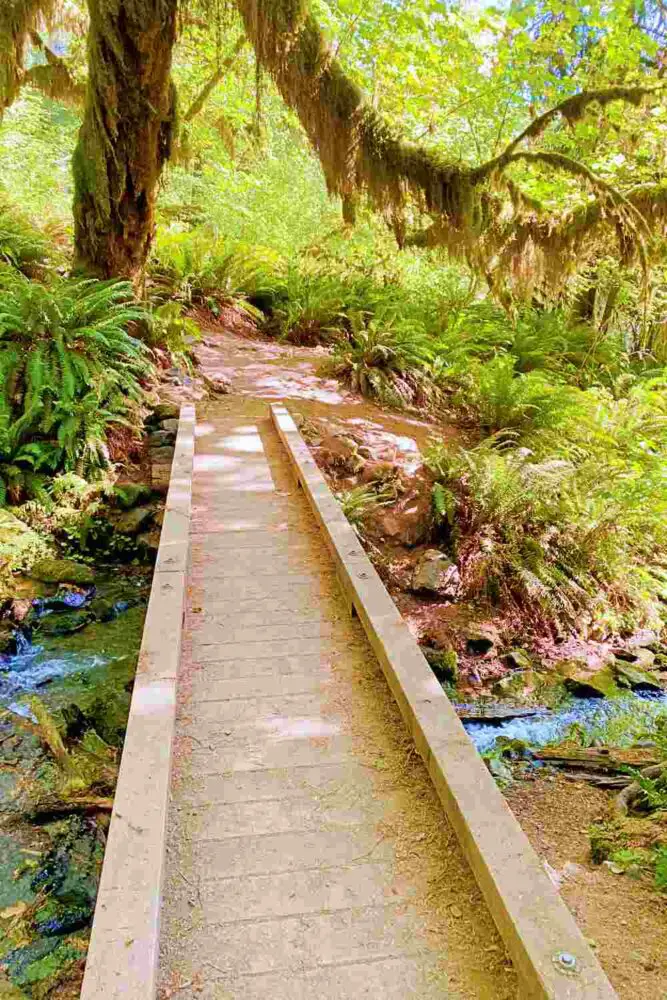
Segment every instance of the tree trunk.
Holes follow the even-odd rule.
[[[140,284],[154,232],[157,188],[163,166],[170,154],[175,121],[175,93],[170,76],[178,0],[89,0],[90,25],[88,38],[89,79],[84,119],[73,161],[75,185],[74,215],[75,225],[76,269],[102,277],[122,276]]]

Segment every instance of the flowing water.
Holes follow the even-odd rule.
[[[106,578],[100,575],[95,589],[88,592],[63,591],[54,598],[34,601],[31,626],[15,634],[15,653],[0,655],[0,819],[4,819],[0,832],[0,996],[4,996],[2,971],[24,997],[77,996],[104,849],[104,825],[93,819],[74,815],[55,816],[51,822],[36,824],[16,809],[17,796],[31,781],[47,782],[54,763],[39,739],[25,732],[3,709],[26,718],[34,718],[30,700],[37,697],[53,716],[84,719],[107,745],[120,751],[126,726],[150,580],[147,575],[118,573]],[[58,635],[83,623],[83,627],[68,635]],[[94,614],[108,620],[91,620]]]
[[[646,738],[654,728],[656,718],[667,711],[667,696],[629,693],[612,699],[590,698],[571,698],[557,709],[536,715],[505,720],[497,724],[485,722],[464,722],[464,726],[479,751],[484,752],[492,749],[498,737],[523,741],[527,746],[540,747],[561,741],[574,732],[584,744],[596,743],[626,746]]]

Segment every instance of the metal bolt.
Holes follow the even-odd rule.
[[[571,973],[577,971],[577,961],[576,956],[568,952],[563,951],[558,953],[554,956],[555,964],[562,970]]]

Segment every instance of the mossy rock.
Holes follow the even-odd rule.
[[[153,410],[151,416],[151,423],[158,423],[165,420],[180,418],[180,409],[178,405],[168,402],[161,402]]]
[[[613,664],[608,664],[598,669],[592,669],[582,660],[570,660],[568,661],[560,661],[557,665],[558,670],[564,677],[564,683],[567,690],[574,695],[581,697],[597,697],[601,698],[612,697],[620,693],[620,689],[617,683],[615,670]]]
[[[126,511],[113,520],[113,525],[116,532],[132,536],[139,534],[152,520],[154,510],[150,507],[140,506]]]
[[[456,683],[458,678],[458,655],[454,649],[446,650],[437,649],[432,647],[424,646],[422,651],[438,680],[442,682]]]
[[[94,616],[88,609],[49,615],[40,620],[35,630],[42,637],[62,637],[73,634],[84,628],[94,620]]]
[[[124,510],[129,510],[150,499],[152,492],[150,486],[143,484],[126,483],[126,484],[116,485],[113,490],[113,496],[118,507]]]
[[[662,692],[664,689],[657,676],[639,668],[635,663],[617,660],[615,667],[616,678],[619,684],[623,687],[629,688],[633,690],[640,690],[656,692]]]
[[[505,665],[514,670],[522,670],[527,671],[532,668],[532,662],[530,657],[524,649],[520,648],[514,648],[502,655],[501,660]]]
[[[40,560],[33,565],[30,574],[32,578],[48,583],[70,583],[82,586],[92,584],[95,577],[94,571],[89,566],[67,559],[48,558]]]

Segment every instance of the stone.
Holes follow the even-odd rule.
[[[32,609],[32,600],[28,598],[15,598],[10,604],[7,610],[8,617],[13,622],[20,625],[28,616]]]
[[[564,678],[564,683],[567,690],[580,697],[611,697],[618,694],[620,690],[617,683],[614,667],[611,663],[595,668],[590,666],[585,660],[561,660],[555,665],[557,670]]]
[[[30,576],[43,582],[52,583],[70,583],[78,585],[88,585],[94,582],[95,574],[91,567],[69,559],[48,558],[40,560],[33,565]]]
[[[105,622],[113,620],[116,616],[116,610],[114,602],[103,598],[95,598],[90,604],[89,609],[96,621]]]
[[[159,548],[161,533],[158,529],[140,534],[136,541],[151,553],[156,553]]]
[[[170,446],[163,446],[165,447],[150,448],[150,456],[152,464],[167,464],[171,465],[173,459],[174,449]]]
[[[170,419],[177,419],[180,414],[180,410],[179,406],[171,402],[161,402],[154,407],[151,415],[153,422],[157,423],[163,420]]]
[[[341,470],[351,474],[359,472],[365,464],[364,460],[358,452],[357,442],[351,438],[344,435],[329,435],[322,440],[320,448],[320,457],[326,468]]]
[[[16,650],[15,630],[9,621],[0,621],[0,656],[5,655],[13,655]]]
[[[36,559],[40,559],[47,555],[49,548],[45,540],[35,531],[7,510],[0,507],[0,564],[6,563],[8,570],[13,571],[27,567]]]
[[[168,491],[171,477],[171,462],[167,463],[157,463],[151,466],[152,485],[153,491],[161,495],[166,495]]]
[[[500,634],[497,628],[489,623],[483,623],[475,626],[468,633],[466,637],[466,652],[472,656],[480,656],[495,655],[497,649],[500,644]]]
[[[160,420],[160,428],[163,432],[172,433],[174,436],[174,441],[179,427],[179,419],[171,419]]]
[[[453,600],[458,596],[461,584],[459,572],[455,563],[444,553],[436,549],[428,549],[421,556],[414,571],[411,584],[411,589],[416,592],[425,591]]]
[[[163,430],[157,430],[148,435],[148,439],[149,449],[155,450],[155,449],[168,446],[173,446],[176,439],[176,435],[173,431]]]
[[[637,647],[630,650],[623,650],[615,652],[615,657],[617,661],[630,663],[634,667],[639,670],[648,670],[655,667],[656,654],[652,651],[646,648]]]
[[[151,487],[142,483],[126,483],[114,485],[113,494],[117,506],[124,510],[128,510],[151,498]]]
[[[458,656],[455,650],[451,649],[440,649],[430,646],[421,646],[421,650],[428,662],[437,678],[442,682],[456,683],[458,676]]]
[[[222,376],[217,375],[211,376],[204,374],[203,377],[204,384],[209,391],[214,394],[228,394],[231,390],[231,383],[229,380]]]
[[[73,634],[84,628],[94,620],[93,614],[88,610],[79,610],[70,612],[50,614],[40,619],[35,628],[40,637],[60,637]]]
[[[620,660],[616,660],[614,667],[617,681],[623,687],[629,688],[633,690],[640,690],[660,692],[664,690],[663,686],[656,674],[640,669],[636,664]]]
[[[532,662],[526,651],[520,648],[510,650],[501,656],[501,661],[512,670],[522,670],[526,671],[532,669]]]
[[[150,507],[136,507],[123,513],[112,521],[113,527],[117,533],[134,536],[140,533],[151,521],[153,517],[153,509]]]

